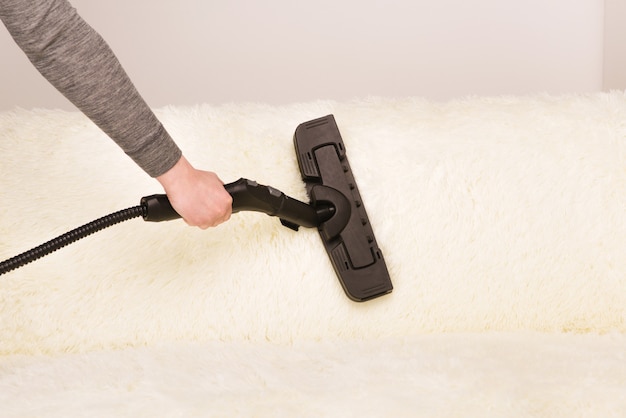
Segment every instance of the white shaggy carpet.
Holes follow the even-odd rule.
[[[345,297],[315,230],[294,232],[281,226],[277,219],[256,213],[240,213],[218,228],[202,231],[186,227],[182,221],[155,224],[136,219],[105,230],[0,278],[0,416],[375,416],[626,416],[626,97],[623,92],[590,95],[472,98],[438,104],[420,99],[372,99],[340,103],[323,101],[278,107],[255,104],[163,108],[156,112],[193,164],[216,171],[226,183],[243,176],[276,187],[289,195],[306,200],[293,149],[292,136],[297,124],[331,113],[335,115],[377,239],[387,261],[394,286],[394,293],[366,303],[355,303]],[[161,192],[122,152],[80,113],[21,109],[0,113],[0,261],[103,215],[137,204],[141,196]]]

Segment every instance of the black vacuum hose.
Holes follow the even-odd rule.
[[[316,207],[294,199],[271,187],[258,184],[254,181],[242,178],[224,186],[233,199],[232,209],[234,213],[241,211],[256,211],[279,217],[284,225],[295,230],[300,226],[312,228],[318,226],[332,217],[335,212],[334,206],[327,204],[320,204]],[[144,221],[157,222],[181,218],[171,205],[165,194],[143,197],[139,205],[110,214],[75,229],[32,249],[0,263],[0,275],[11,271],[47,255],[78,240],[103,229],[121,222],[138,217],[143,217]]]
[[[108,227],[127,220],[143,216],[145,209],[143,206],[137,206],[127,209],[121,210],[93,221],[70,231],[30,250],[9,259],[0,263],[0,275],[18,268],[47,255],[76,241]]]

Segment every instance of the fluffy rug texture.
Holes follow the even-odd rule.
[[[5,416],[626,416],[626,94],[614,92],[591,95],[471,98],[438,104],[417,98],[302,103],[279,107],[256,104],[162,108],[156,112],[194,165],[216,171],[226,183],[244,177],[273,186],[298,199],[307,200],[291,140],[297,124],[332,113],[336,118],[367,210],[395,286],[392,294],[360,304],[346,298],[315,230],[294,232],[281,226],[277,219],[258,213],[237,213],[226,224],[203,232],[179,222],[147,223],[137,219],[114,226],[0,278],[0,402]],[[79,112],[18,109],[0,114],[1,193],[0,218],[0,261],[101,216],[137,204],[141,196],[163,191]]]

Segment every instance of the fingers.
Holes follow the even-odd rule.
[[[174,209],[178,212],[188,225],[205,229],[216,226],[229,220],[232,213],[232,197],[225,189],[223,183],[215,173],[196,169],[191,166],[183,156],[175,166],[162,176],[157,178],[163,186]]]
[[[203,198],[204,204],[198,202],[198,207],[195,207],[190,210],[186,211],[186,216],[182,217],[188,225],[198,227],[204,230],[211,227],[215,227],[229,220],[232,213],[232,197],[224,190],[222,185],[222,189],[217,191],[216,193],[207,198]]]

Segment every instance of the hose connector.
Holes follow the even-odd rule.
[[[156,194],[140,198],[140,204],[143,210],[142,214],[144,221],[157,222],[166,221],[176,219],[181,217],[172,206],[169,200],[165,194]]]

